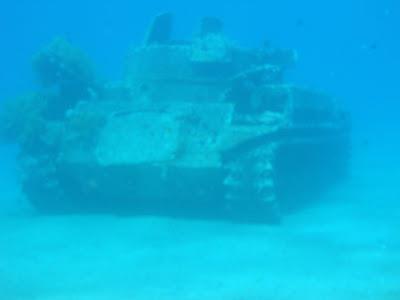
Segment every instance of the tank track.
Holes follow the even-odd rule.
[[[273,170],[276,147],[276,143],[272,143],[239,154],[226,161],[224,165],[224,179],[223,183],[224,189],[224,198],[226,211],[232,218],[246,221],[263,222],[267,221],[272,222],[279,222],[280,218],[279,206],[276,197],[274,181],[274,170]]]

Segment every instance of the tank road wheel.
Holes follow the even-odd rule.
[[[225,171],[224,185],[225,209],[231,219],[241,221],[279,223],[281,216],[275,193],[275,189],[273,171],[273,162],[276,145],[267,145],[242,154],[232,159],[226,161],[224,169]]]

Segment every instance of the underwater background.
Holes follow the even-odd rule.
[[[0,101],[33,89],[36,84],[31,68],[32,56],[56,36],[63,36],[83,50],[93,60],[100,75],[108,79],[119,79],[123,71],[123,64],[130,47],[141,44],[151,19],[161,12],[173,12],[176,18],[174,36],[180,39],[192,37],[202,16],[215,16],[223,20],[225,33],[241,46],[253,48],[268,40],[273,46],[296,49],[299,61],[287,76],[290,82],[323,90],[336,98],[351,113],[352,133],[351,169],[349,178],[315,205],[290,216],[280,225],[260,225],[149,217],[123,218],[106,215],[40,216],[31,212],[20,189],[16,161],[17,145],[0,144],[0,299],[391,299],[400,299],[400,120],[400,75],[400,4],[395,0],[279,1],[121,1],[26,1],[2,2],[0,13]]]

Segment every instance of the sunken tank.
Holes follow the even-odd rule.
[[[64,40],[57,40],[36,55],[34,65],[42,89],[9,102],[3,111],[2,122],[2,135],[20,144],[21,183],[27,198],[38,211],[46,213],[109,213],[135,215],[160,215],[191,218],[212,218],[254,222],[276,222],[286,214],[299,209],[317,199],[321,194],[346,176],[349,153],[349,123],[346,114],[331,97],[321,92],[285,83],[284,72],[295,64],[296,56],[293,51],[276,49],[266,45],[260,49],[250,50],[237,47],[223,34],[221,21],[213,18],[204,18],[199,33],[191,40],[182,42],[171,39],[172,15],[164,14],[155,18],[142,46],[132,49],[127,60],[125,76],[121,82],[107,83],[97,78],[87,57]]]

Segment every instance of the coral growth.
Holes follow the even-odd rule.
[[[96,77],[92,64],[86,56],[80,49],[76,48],[62,38],[57,38],[34,56],[33,63],[33,68],[41,85],[45,88],[49,88],[57,92],[59,98],[57,103],[53,107],[54,112],[59,114],[63,113],[74,105],[80,100],[97,97],[99,92],[100,86]]]
[[[0,138],[7,142],[19,144],[22,152],[35,153],[47,152],[56,153],[58,148],[71,138],[91,141],[105,120],[95,109],[96,105],[81,105],[98,99],[100,86],[90,62],[82,52],[62,39],[57,39],[36,54],[33,60],[33,66],[41,85],[40,91],[24,95],[5,101],[0,110]]]
[[[36,133],[39,131],[45,126],[43,116],[46,105],[46,99],[37,94],[25,94],[16,98],[10,99],[4,102],[0,111],[0,136],[2,140],[9,142],[16,142],[21,144],[25,144],[35,138]]]
[[[50,121],[47,116],[48,112],[48,104],[51,100],[44,95],[39,93],[33,93],[20,96],[16,98],[10,99],[4,103],[0,110],[0,139],[6,142],[19,144],[22,152],[32,152],[37,153],[57,148],[61,143],[64,132],[64,128],[61,122],[57,121]]]

